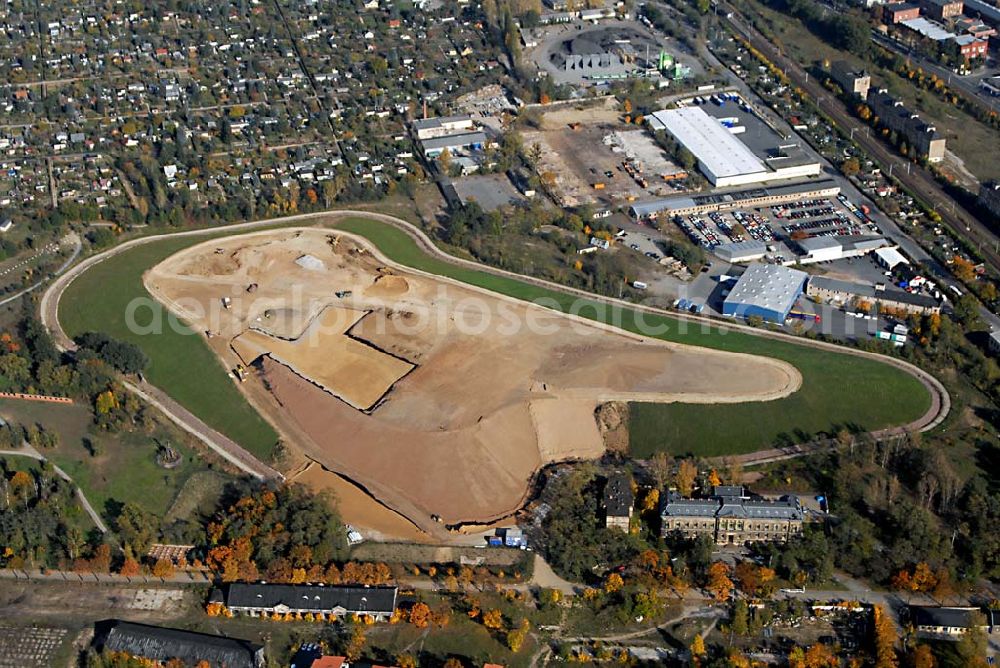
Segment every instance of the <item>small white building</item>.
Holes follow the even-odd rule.
[[[901,264],[909,264],[905,257],[894,247],[887,247],[878,249],[874,251],[878,264],[891,271],[897,266]]]
[[[474,129],[474,123],[471,115],[460,115],[454,116],[414,120],[412,126],[417,139],[423,140],[459,134],[468,133]]]
[[[806,254],[798,259],[799,264],[805,264],[837,260],[843,258],[843,246],[835,237],[829,236],[821,236],[817,237],[812,237],[800,240],[798,244]]]

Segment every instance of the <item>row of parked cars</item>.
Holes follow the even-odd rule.
[[[681,298],[674,301],[672,305],[677,310],[700,314],[704,311],[705,305],[685,298]]]

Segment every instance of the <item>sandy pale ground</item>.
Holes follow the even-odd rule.
[[[413,364],[384,353],[367,344],[352,339],[345,334],[354,324],[366,315],[365,311],[327,306],[295,340],[289,341],[255,330],[248,330],[234,339],[231,345],[246,365],[263,355],[268,354],[303,376],[312,380],[331,393],[356,408],[367,409],[376,403],[397,381],[414,368]]]
[[[377,502],[367,493],[335,473],[326,470],[312,462],[306,469],[290,480],[304,484],[316,492],[331,491],[335,496],[337,503],[337,509],[344,521],[361,531],[366,539],[383,540],[408,540],[416,542],[428,542],[430,537],[400,515]]]
[[[256,233],[203,243],[174,255],[147,272],[145,283],[150,292],[198,330],[211,334],[208,343],[228,365],[254,362],[260,374],[241,386],[292,443],[308,457],[362,485],[385,504],[421,525],[433,513],[447,522],[487,522],[506,516],[522,505],[532,474],[549,461],[600,456],[604,447],[592,413],[601,402],[612,400],[677,401],[710,403],[772,400],[796,391],[802,379],[793,366],[768,358],[719,352],[649,339],[390,264],[358,239],[330,230],[299,229]]]

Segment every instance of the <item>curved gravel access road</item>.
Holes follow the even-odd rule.
[[[233,234],[260,228],[299,224],[306,221],[352,217],[366,217],[394,226],[408,235],[425,252],[448,263],[514,279],[540,287],[619,307],[715,327],[723,327],[755,336],[775,338],[794,344],[877,360],[903,370],[918,380],[931,394],[931,405],[924,415],[906,425],[874,432],[873,436],[882,438],[914,431],[926,432],[938,426],[947,416],[951,407],[950,395],[935,377],[910,363],[883,355],[849,348],[835,344],[806,339],[783,333],[757,329],[733,322],[642,305],[596,294],[496,268],[450,255],[436,246],[427,235],[411,223],[390,215],[360,210],[336,210],[269,219],[196,230],[139,237],[87,258],[57,278],[43,294],[40,306],[41,320],[62,350],[73,350],[76,344],[65,334],[58,320],[59,301],[66,288],[87,269],[136,246],[174,237],[215,235],[224,232]],[[162,411],[171,420],[242,471],[259,478],[282,478],[281,474],[255,457],[232,440],[207,425],[156,387],[143,382],[126,384],[130,389]],[[816,449],[805,446],[793,446],[777,450],[768,450],[743,456],[746,463],[806,454]]]
[[[40,462],[49,461],[54,471],[60,478],[74,486],[78,498],[83,508],[100,532],[106,534],[108,529],[100,516],[90,503],[79,486],[57,465],[46,458],[27,442],[23,442],[21,449],[15,450],[0,450],[0,456],[14,456],[31,458]]]

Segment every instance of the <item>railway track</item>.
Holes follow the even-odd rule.
[[[790,81],[806,93],[824,114],[846,131],[859,130],[852,139],[906,188],[923,200],[940,215],[944,223],[978,250],[985,262],[1000,274],[1000,237],[947,194],[927,170],[900,157],[873,135],[865,134],[866,125],[854,117],[842,102],[821,86],[815,78],[810,78],[801,66],[783,53],[769,40],[746,22],[736,8],[724,3],[728,15],[723,18],[732,29],[745,38],[759,51],[787,75]]]

